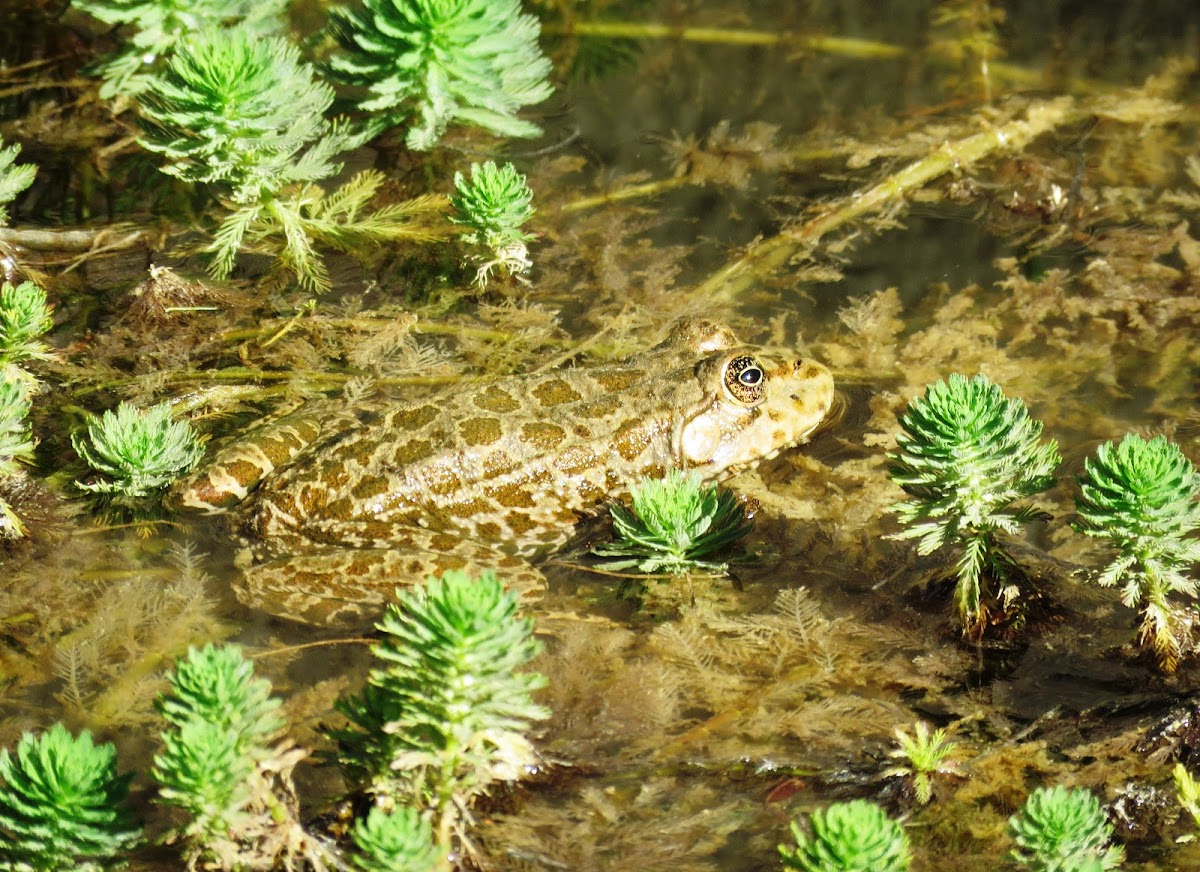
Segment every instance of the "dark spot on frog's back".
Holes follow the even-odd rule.
[[[580,400],[581,396],[569,383],[561,379],[553,379],[537,386],[531,393],[539,401],[543,407],[550,407]]]
[[[394,410],[388,415],[388,424],[391,429],[413,431],[418,430],[436,419],[439,414],[439,409],[430,403],[419,406],[409,407],[401,407]]]
[[[492,444],[501,438],[502,428],[499,419],[487,417],[489,418],[470,418],[460,422],[458,428],[460,436],[467,445],[475,446]]]
[[[485,488],[484,492],[487,497],[494,500],[499,505],[510,508],[526,508],[533,507],[535,503],[532,495],[529,491],[513,485],[507,485],[500,487],[493,487]]]
[[[514,411],[520,407],[520,403],[507,392],[496,385],[491,385],[478,392],[473,399],[474,404],[479,408],[487,411],[499,413],[506,413]]]
[[[565,430],[558,425],[541,422],[533,422],[522,425],[520,433],[521,440],[540,450],[548,450],[558,446],[566,436]]]
[[[428,439],[412,439],[395,446],[391,456],[396,467],[402,467],[431,456],[434,452],[434,444]]]
[[[654,430],[654,423],[640,419],[625,422],[614,432],[613,446],[624,459],[631,461],[640,456],[650,444]]]
[[[600,371],[593,375],[594,380],[605,390],[612,392],[624,390],[645,379],[648,375],[643,370],[629,369]]]
[[[386,493],[389,489],[389,483],[387,479],[379,476],[364,476],[352,487],[351,492],[356,498],[363,499],[369,499]]]

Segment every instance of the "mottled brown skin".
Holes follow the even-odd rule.
[[[258,438],[227,449],[176,493],[178,504],[218,512],[240,503],[241,528],[255,558],[237,592],[244,601],[282,616],[312,622],[354,623],[386,600],[394,587],[452,567],[473,571],[492,566],[522,594],[540,590],[541,575],[524,561],[567,542],[580,515],[626,493],[631,482],[674,468],[698,470],[706,481],[725,478],[806,439],[827,414],[833,399],[833,382],[828,370],[789,351],[740,346],[728,329],[702,320],[679,323],[664,343],[621,364],[502,379],[418,402],[292,415],[268,427]]]

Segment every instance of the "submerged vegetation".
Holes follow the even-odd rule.
[[[328,66],[338,80],[366,90],[358,106],[372,117],[371,125],[377,129],[405,126],[407,147],[423,151],[435,147],[451,123],[476,126],[501,136],[531,137],[542,133],[539,127],[515,116],[518,109],[544,100],[551,95],[550,63],[538,47],[539,19],[522,11],[519,0],[365,0],[361,9],[342,7],[335,12],[333,30],[344,52],[332,56]]]
[[[748,533],[751,527],[744,505],[732,491],[714,484],[704,484],[698,474],[672,470],[662,480],[646,479],[630,486],[631,509],[615,503],[611,508],[615,540],[595,548],[594,554],[611,559],[605,562],[608,569],[617,570],[636,568],[637,572],[680,574],[691,571],[724,572],[727,566],[712,559]]]
[[[115,748],[111,743],[95,744],[88,730],[74,736],[59,722],[42,734],[23,733],[14,754],[0,748],[0,870],[41,872],[95,872],[123,864],[124,852],[142,839],[142,832],[127,799],[132,774],[118,775]]]
[[[1101,586],[1120,586],[1122,603],[1141,612],[1140,642],[1152,648],[1162,669],[1174,672],[1184,648],[1190,645],[1196,609],[1168,602],[1169,594],[1180,593],[1196,598],[1197,582],[1186,574],[1189,567],[1200,560],[1200,541],[1193,536],[1200,527],[1200,474],[1178,447],[1161,435],[1149,440],[1130,433],[1118,444],[1106,443],[1098,447],[1095,457],[1085,459],[1076,500],[1080,532],[1106,541],[1117,553],[1096,579]]]
[[[85,436],[72,433],[72,443],[80,458],[104,477],[92,482],[77,481],[76,485],[83,491],[135,499],[159,492],[196,465],[203,458],[204,448],[189,422],[173,420],[170,405],[165,403],[143,410],[123,402],[115,410],[108,410],[89,422]]]
[[[896,538],[918,538],[918,552],[927,555],[949,544],[959,552],[953,601],[967,634],[980,634],[987,618],[991,598],[998,597],[1005,607],[1017,596],[1010,569],[1012,563],[996,534],[1017,534],[1021,524],[1038,516],[1037,507],[1013,503],[1042,492],[1053,483],[1053,474],[1060,461],[1055,441],[1041,442],[1042,424],[1030,418],[1023,400],[1006,398],[1000,388],[981,374],[969,379],[957,373],[928,387],[922,396],[910,402],[899,423],[904,432],[897,439],[899,450],[889,455],[891,479],[914,498],[893,507],[906,528]]]
[[[379,663],[362,693],[340,701],[338,707],[351,723],[331,733],[338,746],[337,758],[350,782],[377,797],[386,807],[408,804],[433,815],[435,843],[444,851],[465,842],[472,801],[498,783],[516,781],[538,758],[526,734],[534,722],[550,716],[548,710],[532,701],[532,692],[546,684],[543,675],[520,671],[539,653],[541,645],[533,638],[531,620],[517,616],[517,600],[490,571],[476,578],[459,571],[449,571],[401,594],[377,626],[384,639],[371,650]],[[382,833],[385,822],[377,821],[374,827]],[[394,830],[402,824],[394,820],[389,827]]]
[[[1195,578],[1200,170],[1193,4],[1165,3],[1131,28],[1108,9],[938,0],[863,13],[851,3],[682,5],[550,0],[355,0],[344,5],[182,0],[22,0],[0,10],[0,411],[0,668],[2,672],[0,838],[25,866],[48,819],[70,836],[53,862],[139,865],[393,869],[657,868],[711,872],[737,853],[748,867],[843,868],[868,834],[876,867],[991,872],[1013,851],[1034,868],[1053,868],[1069,848],[1079,869],[1144,868],[1195,866],[1195,788],[1178,774],[1196,766]],[[613,511],[617,540],[601,548],[625,572],[720,570],[752,513],[766,559],[720,576],[721,595],[667,611],[612,601],[616,580],[537,556],[549,597],[522,616],[497,578],[407,585],[370,641],[249,619],[229,594],[233,540],[157,505],[168,482],[246,426],[314,401],[358,427],[376,401],[425,402],[469,379],[585,368],[620,383],[608,365],[653,348],[680,315],[722,321],[744,342],[787,346],[834,369],[844,404],[841,420],[723,487],[668,471]],[[55,733],[60,754],[92,754],[90,797],[133,793],[148,820],[145,849],[122,811],[93,834],[21,762],[21,748]],[[545,392],[503,413],[534,418],[560,398]],[[550,495],[496,526],[536,511],[569,523]],[[10,824],[3,809],[33,800],[42,814]],[[948,580],[963,633],[946,630]],[[109,738],[135,778],[115,774]],[[775,851],[792,818],[796,842]],[[604,464],[582,452],[560,462]]]
[[[793,821],[791,827],[796,843],[794,848],[779,846],[784,868],[803,870],[807,872],[903,872],[910,867],[911,853],[907,836],[901,824],[888,818],[885,812],[876,804],[860,800],[839,803],[813,812],[809,821],[810,835]]]
[[[1088,790],[1081,788],[1069,790],[1061,786],[1039,788],[1030,795],[1021,810],[1010,819],[1009,830],[1017,846],[1011,855],[1022,867],[1041,872],[1082,872],[1093,869],[1102,872],[1120,867],[1124,857],[1123,849],[1109,845],[1113,831],[1097,798]]]

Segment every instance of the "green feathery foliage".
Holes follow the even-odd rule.
[[[444,854],[433,845],[431,825],[415,810],[407,807],[398,808],[389,813],[373,807],[366,818],[356,821],[350,835],[357,851],[351,858],[352,866],[361,872],[394,872],[399,869],[408,872],[433,872],[444,859]]]
[[[681,573],[697,570],[724,572],[727,565],[706,559],[747,534],[752,529],[743,505],[733,493],[715,484],[702,484],[699,474],[670,470],[662,480],[645,479],[631,487],[632,511],[618,504],[611,506],[611,512],[617,540],[593,549],[598,556],[622,558],[607,564],[608,568],[619,570],[634,568],[646,573]]]
[[[160,696],[156,703],[159,713],[176,728],[193,721],[212,723],[236,737],[241,752],[264,745],[284,727],[283,721],[276,713],[280,703],[272,697],[270,682],[254,677],[253,665],[245,659],[239,645],[216,646],[209,644],[200,649],[190,648],[187,654],[176,663],[174,672],[169,677],[171,693]]]
[[[1039,788],[1029,796],[1021,811],[1009,819],[1009,831],[1017,846],[1010,855],[1015,861],[1037,872],[1080,872],[1092,868],[1103,870],[1118,868],[1125,858],[1121,847],[1105,847],[1114,832],[1097,798],[1088,790],[1079,787],[1069,791],[1060,785],[1051,788]]]
[[[1200,828],[1200,786],[1182,763],[1176,763],[1173,773],[1173,782],[1176,789],[1177,800],[1181,806],[1189,815],[1196,826]]]
[[[144,411],[122,401],[115,411],[108,410],[88,423],[86,440],[78,434],[72,434],[72,443],[79,456],[93,469],[109,478],[91,483],[77,481],[76,485],[85,491],[134,498],[144,497],[164,488],[196,465],[204,455],[204,448],[189,422],[172,420],[169,403],[162,403]]]
[[[469,182],[460,171],[455,173],[454,180],[457,193],[449,198],[457,214],[449,216],[452,222],[465,227],[461,237],[469,243],[484,249],[485,254],[477,259],[482,262],[477,273],[476,284],[483,287],[492,267],[499,267],[508,274],[521,278],[532,265],[528,257],[526,243],[535,237],[519,229],[533,214],[532,193],[523,177],[510,162],[499,169],[491,160],[482,165],[471,163]]]
[[[969,379],[957,373],[928,387],[923,396],[913,400],[900,420],[899,449],[889,455],[891,479],[913,498],[892,507],[906,527],[895,538],[918,538],[918,552],[926,555],[949,543],[963,550],[957,566],[956,608],[968,632],[981,628],[985,615],[985,575],[1005,576],[1006,559],[994,536],[999,531],[1017,533],[1020,524],[1037,516],[1036,506],[1013,507],[1014,502],[1045,490],[1051,485],[1060,459],[1055,441],[1039,443],[1043,424],[1030,418],[1022,400],[1006,398],[1000,389],[981,374]]]
[[[13,368],[0,369],[0,476],[10,475],[20,470],[20,463],[33,463],[34,443],[30,435],[27,419],[30,409],[27,381],[16,373]]]
[[[278,256],[277,267],[293,272],[303,286],[319,290],[329,288],[328,272],[314,246],[318,243],[349,252],[367,243],[403,240],[428,241],[446,235],[435,223],[420,220],[443,209],[444,197],[424,197],[368,211],[367,207],[385,178],[373,170],[360,173],[330,195],[314,183],[337,174],[342,166],[335,156],[362,143],[367,133],[351,133],[343,120],[327,121],[325,114],[333,100],[332,88],[316,80],[312,67],[299,61],[297,50],[280,39],[262,39],[243,29],[226,29],[183,42],[164,71],[152,77],[142,98],[143,146],[168,158],[163,171],[191,183],[209,185],[230,207],[207,249],[214,255],[209,270],[217,278],[229,276],[239,251],[248,249]]]
[[[74,870],[92,872],[120,864],[119,855],[140,841],[142,829],[126,803],[130,776],[117,774],[116,753],[112,744],[94,745],[90,732],[85,730],[76,738],[60,723],[40,735],[23,733],[13,756],[5,748],[0,751],[0,869],[24,872],[52,872]]]
[[[23,464],[32,464],[35,444],[31,436],[27,419],[30,409],[28,380],[14,366],[0,368],[0,478],[16,474]],[[0,498],[0,538],[20,538],[26,534],[26,527],[5,499]]]
[[[958,746],[947,738],[946,730],[940,728],[931,732],[928,724],[923,721],[918,721],[912,734],[902,728],[896,728],[895,733],[899,747],[889,752],[889,756],[905,761],[900,765],[889,768],[885,775],[911,776],[916,800],[922,805],[930,802],[932,798],[932,778],[935,774],[954,772],[954,766],[946,761]]]
[[[186,810],[190,822],[170,834],[171,840],[182,838],[189,843],[189,860],[221,852],[215,848],[249,827],[247,807],[255,797],[254,774],[259,763],[270,756],[269,742],[279,734],[284,724],[277,713],[280,701],[270,696],[270,683],[254,677],[252,665],[245,659],[239,645],[215,646],[210,644],[201,649],[192,648],[177,662],[175,671],[169,676],[170,691],[156,699],[156,708],[171,727],[162,734],[163,751],[155,757],[152,775],[159,785],[159,802]]]
[[[37,168],[31,164],[16,164],[15,162],[21,151],[20,145],[4,146],[0,139],[0,226],[7,225],[9,218],[7,205],[32,184],[36,176]]]
[[[448,125],[456,123],[479,127],[501,136],[529,137],[538,135],[541,129],[516,117],[518,108],[544,100],[553,92],[547,78],[552,67],[537,45],[540,24],[535,17],[522,13],[519,0],[364,0],[362,10],[334,9],[334,33],[344,51],[328,62],[333,75],[347,84],[366,88],[369,95],[358,104],[372,116],[375,130],[408,124],[407,145],[416,151],[435,147]]]
[[[1141,607],[1140,643],[1151,645],[1164,671],[1175,671],[1191,621],[1167,601],[1171,592],[1196,597],[1196,581],[1187,576],[1184,570],[1200,559],[1200,540],[1191,537],[1200,526],[1200,475],[1178,446],[1160,435],[1148,441],[1131,433],[1118,444],[1106,443],[1097,448],[1096,456],[1085,460],[1075,504],[1080,519],[1075,528],[1084,534],[1105,540],[1118,553],[1096,580],[1103,586],[1122,585],[1122,601],[1131,608]]]
[[[15,286],[6,281],[0,287],[0,367],[10,364],[20,364],[33,359],[50,359],[48,346],[39,339],[53,327],[52,306],[48,305],[45,292],[33,282],[26,281]]]
[[[117,95],[134,95],[145,89],[158,61],[169,56],[179,41],[192,34],[213,32],[234,23],[258,36],[267,36],[281,31],[286,0],[73,0],[73,6],[108,24],[132,28],[125,49],[116,56],[96,64],[95,71],[105,79],[99,95],[107,100]]]
[[[164,70],[151,76],[140,103],[144,134],[140,144],[168,159],[162,171],[188,182],[214,185],[236,204],[247,205],[267,201],[289,183],[318,181],[340,172],[341,164],[331,161],[335,155],[360,141],[324,117],[334,97],[331,87],[316,80],[312,66],[300,62],[297,49],[278,38],[262,38],[240,27],[201,33],[182,41]]]
[[[794,820],[790,825],[796,844],[795,849],[782,844],[778,848],[785,868],[803,870],[807,872],[903,872],[909,868],[911,860],[909,840],[902,826],[889,818],[878,805],[864,800],[833,803],[827,809],[814,811],[810,819],[811,837]]]
[[[438,824],[438,844],[446,847],[471,799],[496,781],[515,781],[536,758],[525,734],[533,721],[548,718],[549,712],[531,700],[532,692],[547,682],[541,674],[517,672],[539,653],[541,645],[532,635],[532,621],[517,617],[517,600],[490,571],[476,578],[459,571],[450,571],[413,589],[398,591],[398,603],[391,605],[377,627],[385,638],[371,650],[382,665],[372,671],[365,691],[337,704],[351,725],[331,733],[338,745],[338,759],[350,780],[380,794],[396,797],[400,803],[432,809]]]

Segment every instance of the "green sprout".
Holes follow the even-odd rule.
[[[888,455],[891,478],[913,499],[892,506],[906,528],[894,538],[918,538],[917,551],[924,556],[948,544],[961,548],[954,599],[966,632],[981,632],[986,616],[986,579],[1006,579],[1011,562],[996,540],[996,532],[1017,533],[1020,524],[1039,515],[1033,505],[1015,507],[1012,503],[1043,491],[1051,485],[1060,459],[1055,441],[1040,443],[1042,423],[1031,419],[1022,400],[1008,398],[982,374],[970,379],[956,373],[928,387],[923,396],[913,400],[899,422],[904,432],[897,436],[898,450]]]
[[[450,217],[451,222],[466,227],[461,236],[465,241],[484,250],[476,277],[476,284],[481,287],[485,284],[493,266],[521,280],[532,264],[528,257],[526,243],[535,237],[519,229],[533,214],[532,195],[524,177],[509,163],[499,168],[490,160],[482,165],[471,163],[469,182],[460,171],[455,173],[454,180],[457,193],[449,198],[457,214]]]
[[[948,740],[946,730],[940,728],[931,732],[928,724],[923,721],[918,721],[912,734],[902,728],[896,728],[895,733],[899,747],[889,752],[890,756],[906,762],[887,770],[886,775],[911,776],[915,796],[919,804],[928,804],[932,798],[932,777],[937,774],[951,774],[957,770],[948,759],[957,747],[955,742]]]
[[[827,809],[814,811],[810,818],[811,837],[794,820],[791,824],[791,831],[797,845],[793,849],[783,844],[778,847],[785,868],[803,870],[807,872],[903,872],[909,868],[911,861],[909,840],[901,824],[890,819],[878,805],[864,800],[832,803]]]
[[[189,34],[210,32],[235,23],[263,37],[281,29],[285,0],[73,0],[73,6],[107,24],[131,28],[134,32],[129,36],[126,48],[115,57],[98,64],[94,70],[106,80],[100,90],[101,98],[108,99],[120,94],[133,96],[145,89],[157,62],[170,55],[178,42]]]
[[[0,367],[36,359],[44,360],[50,358],[49,348],[39,339],[53,327],[52,306],[48,305],[45,292],[33,282],[26,281],[15,286],[6,281],[0,287]]]
[[[27,419],[30,409],[28,380],[21,376],[15,367],[0,368],[0,479],[18,474],[22,464],[32,464],[35,444],[31,436]],[[0,498],[0,538],[20,538],[26,534],[25,526],[5,499]]]
[[[644,573],[683,573],[697,569],[723,573],[727,565],[706,559],[747,534],[751,528],[743,505],[732,492],[713,484],[703,484],[699,474],[670,470],[662,480],[645,479],[631,487],[632,511],[616,503],[610,508],[617,540],[594,549],[596,555],[621,558],[607,564],[608,568],[619,570],[635,568]]]
[[[1176,791],[1177,799],[1183,809],[1187,811],[1196,827],[1200,827],[1200,786],[1182,763],[1177,763],[1173,771],[1173,780]],[[1195,836],[1190,836],[1180,840],[1192,840]]]
[[[119,864],[118,855],[140,842],[142,829],[126,803],[131,774],[117,774],[115,747],[110,743],[94,745],[90,731],[85,730],[76,738],[60,723],[41,734],[23,733],[13,756],[5,748],[0,751],[0,869],[24,872],[52,872],[74,870],[93,872]]]
[[[1081,872],[1088,869],[1105,870],[1118,868],[1124,860],[1123,849],[1118,846],[1105,847],[1114,833],[1097,798],[1088,790],[1079,787],[1069,791],[1060,785],[1051,788],[1039,788],[1030,795],[1020,812],[1009,819],[1009,831],[1017,846],[1010,855],[1015,861],[1038,872]]]
[[[1075,506],[1080,517],[1076,530],[1104,540],[1118,553],[1096,580],[1103,586],[1121,585],[1122,600],[1129,608],[1141,607],[1140,643],[1152,646],[1161,668],[1169,673],[1176,668],[1191,621],[1167,600],[1171,592],[1197,596],[1196,581],[1185,575],[1185,570],[1200,558],[1200,541],[1190,537],[1200,526],[1200,477],[1191,462],[1178,447],[1161,435],[1148,441],[1135,434],[1128,434],[1117,446],[1110,442],[1100,446],[1094,458],[1085,459]]]
[[[363,872],[393,872],[398,869],[407,872],[433,872],[443,860],[444,856],[432,843],[432,830],[428,821],[424,820],[416,810],[406,807],[398,808],[389,813],[373,806],[365,819],[356,821],[351,832],[352,840],[358,852],[350,857],[354,868]]]
[[[372,115],[377,130],[408,124],[407,145],[413,150],[427,150],[435,146],[450,123],[477,126],[501,136],[530,137],[540,134],[539,127],[516,118],[518,108],[543,101],[553,92],[546,79],[552,67],[537,45],[540,24],[535,17],[522,13],[519,0],[364,0],[362,10],[334,9],[334,33],[344,52],[328,62],[333,75],[347,84],[367,88],[367,96],[358,106]]]
[[[19,164],[15,162],[21,151],[21,146],[17,144],[5,147],[0,139],[0,226],[7,225],[9,218],[7,205],[32,184],[36,176],[37,168],[31,164]]]
[[[172,420],[169,403],[161,403],[145,411],[123,402],[114,411],[108,410],[88,423],[86,440],[76,433],[71,436],[77,454],[91,467],[109,478],[91,483],[77,481],[76,485],[85,491],[131,498],[142,498],[162,489],[193,468],[203,456],[204,448],[189,422]]]
[[[448,571],[411,590],[402,590],[377,627],[385,638],[371,650],[382,664],[371,672],[368,685],[360,694],[338,702],[338,709],[349,718],[350,726],[330,733],[338,745],[337,758],[351,781],[394,801],[432,811],[439,847],[448,848],[455,833],[461,831],[470,801],[496,781],[515,781],[536,758],[526,734],[532,722],[548,717],[549,711],[533,702],[530,694],[547,683],[541,674],[518,672],[538,654],[542,645],[532,636],[532,621],[517,617],[517,600],[489,570],[476,578],[460,571]]]
[[[325,851],[308,836],[296,821],[296,809],[279,796],[290,797],[290,770],[305,754],[286,741],[278,742],[284,724],[278,713],[279,704],[266,680],[256,678],[239,645],[207,646],[201,649],[191,648],[168,677],[171,689],[156,700],[156,707],[170,727],[162,735],[163,751],[154,758],[153,777],[159,785],[159,801],[185,810],[189,821],[168,833],[167,841],[185,840],[189,869],[201,863],[203,868],[273,868],[283,853],[283,868],[293,868],[293,853],[318,861],[313,866],[321,869]]]
[[[354,251],[365,243],[401,240],[429,241],[443,232],[413,221],[415,215],[438,212],[442,199],[427,197],[366,209],[385,179],[378,171],[363,171],[329,194],[314,183],[337,174],[343,165],[333,157],[362,143],[366,134],[351,134],[344,121],[328,121],[324,114],[334,99],[331,87],[316,80],[312,66],[300,62],[297,50],[280,39],[263,39],[244,29],[225,29],[183,42],[164,71],[152,77],[142,98],[143,146],[167,157],[163,171],[190,183],[210,185],[229,207],[207,250],[214,255],[209,269],[216,278],[228,277],[240,249],[277,254],[279,267],[295,273],[303,286],[323,291],[330,286],[328,272],[314,247],[318,242],[343,251]]]

